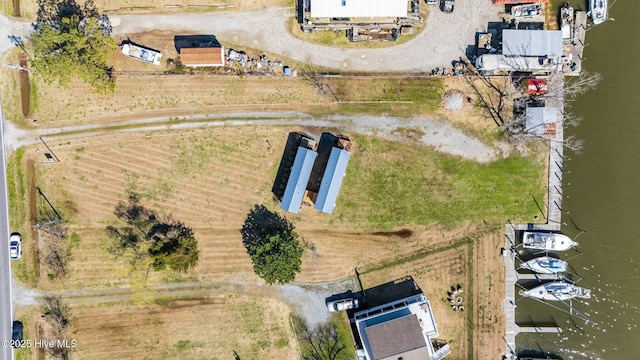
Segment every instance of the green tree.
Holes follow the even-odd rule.
[[[198,244],[192,229],[181,222],[168,217],[162,219],[154,210],[148,209],[140,203],[140,196],[135,193],[128,193],[128,203],[118,202],[114,212],[118,218],[127,224],[121,227],[107,226],[106,231],[108,235],[113,241],[110,250],[118,257],[128,258],[130,264],[135,268],[140,267],[160,271],[169,268],[175,271],[184,272],[196,266],[199,258]]]
[[[252,260],[255,273],[265,280],[269,284],[280,283],[282,284],[292,282],[300,271],[303,248],[298,239],[298,235],[294,230],[293,225],[285,218],[267,209],[262,205],[256,205],[249,213],[241,230],[243,242]]]
[[[34,46],[34,57],[31,65],[46,82],[57,80],[61,86],[68,86],[75,75],[90,85],[97,91],[103,93],[113,92],[115,88],[115,80],[109,62],[117,47],[114,41],[110,36],[111,27],[107,17],[98,13],[92,1],[87,1],[84,7],[80,7],[72,0],[39,0],[38,18],[32,38]]]

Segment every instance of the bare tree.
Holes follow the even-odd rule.
[[[66,246],[65,241],[67,234],[67,229],[61,220],[46,222],[39,227],[40,232],[39,239],[40,250],[42,263],[49,269],[49,276],[53,278],[66,276],[68,271],[68,265],[71,259],[70,254]]]
[[[44,334],[44,338],[54,345],[48,348],[50,355],[57,359],[68,360],[70,357],[71,347],[67,346],[66,337],[70,322],[71,315],[69,306],[62,301],[60,297],[54,296],[45,296],[41,308],[42,317],[45,321]]]
[[[339,100],[336,95],[331,88],[326,82],[324,78],[320,75],[320,71],[318,67],[310,63],[306,63],[301,69],[300,76],[304,79],[310,82],[322,95],[333,98],[337,103]]]
[[[567,149],[572,151],[577,154],[581,153],[584,147],[584,140],[582,139],[578,139],[571,135],[564,139],[563,146]]]

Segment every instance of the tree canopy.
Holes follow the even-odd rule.
[[[128,202],[119,202],[116,207],[114,213],[121,220],[125,222],[126,226],[119,227],[107,225],[106,232],[113,241],[111,249],[116,256],[128,258],[130,263],[135,267],[141,266],[159,271],[169,268],[175,271],[185,272],[197,265],[199,256],[198,244],[193,231],[183,223],[174,219],[170,216],[162,218],[154,211],[143,206],[140,202],[140,195],[133,193],[129,193]]]
[[[269,284],[279,283],[284,284],[295,280],[296,274],[300,272],[301,260],[303,248],[298,241],[298,234],[293,230],[294,226],[285,218],[261,205],[256,205],[250,211],[240,231],[247,251],[252,260],[255,273],[262,278]]]
[[[109,62],[117,47],[114,41],[110,36],[111,26],[107,16],[99,14],[93,1],[87,0],[82,8],[72,0],[38,0],[39,9],[35,32],[32,37],[34,46],[34,57],[32,61],[32,66],[45,81],[50,82],[57,80],[61,86],[68,86],[71,80],[76,76],[92,86],[96,91],[104,93],[113,92],[115,88],[115,82]]]

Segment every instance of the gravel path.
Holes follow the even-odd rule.
[[[336,128],[341,131],[381,137],[392,141],[405,140],[419,141],[437,151],[484,163],[490,162],[505,156],[511,146],[503,141],[488,145],[456,128],[449,123],[428,117],[418,117],[406,118],[387,116],[371,116],[367,115],[314,117],[308,114],[293,112],[241,113],[210,115],[197,115],[180,117],[184,122],[170,125],[162,124],[171,121],[168,117],[162,117],[143,119],[109,124],[114,130],[104,125],[84,125],[65,127],[54,129],[43,129],[27,130],[19,129],[9,122],[5,122],[5,145],[9,151],[17,149],[21,146],[36,143],[39,136],[47,137],[54,136],[59,140],[106,135],[112,136],[118,133],[127,133],[174,129],[183,129],[207,126],[235,126],[258,125],[283,126],[300,126]],[[407,138],[404,134],[408,130],[414,130],[419,138]],[[116,128],[128,125],[137,127],[121,129]]]
[[[287,27],[288,20],[294,16],[294,8],[273,8],[251,12],[188,13],[165,15],[142,15],[110,16],[115,34],[120,35],[153,30],[170,30],[190,34],[199,33],[215,35],[221,43],[229,42],[282,55],[301,62],[310,62],[317,65],[348,70],[377,71],[430,71],[436,67],[451,67],[451,61],[464,55],[466,47],[475,43],[475,33],[485,29],[489,21],[497,21],[500,6],[494,5],[488,0],[456,0],[455,12],[451,13],[443,13],[435,6],[430,6],[426,29],[414,39],[404,44],[388,48],[374,49],[345,49],[312,44],[298,39],[291,35]]]
[[[348,278],[336,281],[320,283],[296,283],[270,286],[260,283],[234,282],[202,282],[165,284],[148,287],[156,297],[208,296],[218,294],[230,294],[228,293],[276,297],[286,303],[312,327],[325,321],[329,314],[326,305],[326,299],[334,295],[350,291],[356,292],[360,290],[354,277]],[[12,286],[13,292],[14,304],[26,306],[34,306],[39,304],[41,298],[50,294],[60,295],[67,304],[95,304],[111,302],[124,302],[133,300],[130,288],[111,288],[77,291],[69,291],[61,293],[49,293],[26,288],[14,281]]]

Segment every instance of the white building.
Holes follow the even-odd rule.
[[[396,360],[401,358],[406,360],[421,359],[439,360],[450,353],[449,345],[445,344],[436,349],[432,340],[438,336],[437,326],[433,316],[429,301],[421,294],[398,300],[379,306],[354,313],[354,317],[363,348],[359,353],[359,360]]]
[[[310,0],[310,13],[312,18],[360,18],[383,17],[407,17],[408,11],[408,0]]]

